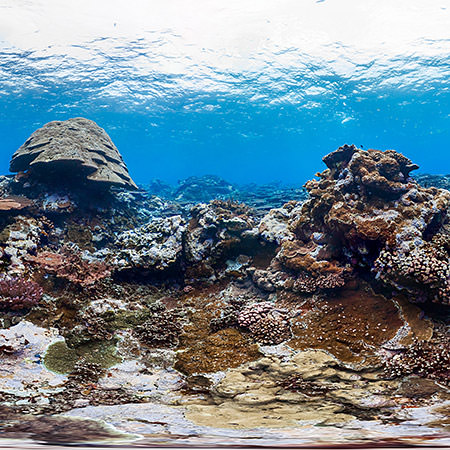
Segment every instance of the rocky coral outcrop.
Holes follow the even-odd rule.
[[[163,271],[172,267],[179,263],[182,255],[183,247],[183,234],[186,228],[184,220],[180,215],[163,218],[154,218],[146,224],[140,227],[119,234],[115,241],[114,245],[117,250],[114,253],[112,260],[112,265],[120,270],[129,269],[144,269],[156,271]]]
[[[8,278],[4,277],[0,279],[0,310],[7,310],[14,311],[28,309],[37,304],[42,297],[43,293],[43,289],[34,281],[16,277]]]
[[[175,199],[182,202],[193,202],[197,203],[202,202],[208,202],[215,199],[228,199],[236,195],[237,191],[231,184],[219,177],[214,175],[208,175],[200,177],[193,176],[179,182],[179,185],[173,194]]]
[[[257,223],[248,206],[232,202],[214,201],[207,204],[200,204],[191,209],[191,217],[185,235],[185,252],[186,262],[189,267],[187,277],[206,278],[214,275],[214,270],[219,264],[224,264],[226,260],[245,252],[256,240],[256,233],[254,229]]]
[[[254,273],[255,282],[272,289],[285,288],[300,292],[310,293],[320,289],[333,289],[344,285],[348,276],[355,271],[373,271],[384,280],[399,288],[407,289],[415,300],[420,300],[425,295],[432,300],[444,303],[448,301],[448,273],[450,262],[447,250],[441,238],[436,237],[448,219],[450,196],[446,190],[420,188],[408,174],[418,167],[404,156],[392,150],[383,151],[373,150],[364,151],[353,146],[343,146],[323,159],[328,168],[318,175],[319,180],[311,180],[305,185],[310,197],[302,206],[301,211],[289,220],[288,228],[295,237],[283,240],[280,250],[272,263],[269,271]],[[410,270],[396,269],[396,261],[415,260],[417,268]],[[416,287],[418,283],[426,287],[426,293]]]
[[[106,132],[93,121],[83,118],[75,118],[64,121],[56,121],[50,122],[34,132],[20,148],[14,153],[10,165],[11,172],[30,171],[30,175],[35,176],[47,182],[56,183],[65,183],[75,175],[84,182],[107,186],[120,186],[126,188],[136,189],[137,187],[131,178],[120,154]]]
[[[44,251],[40,252],[35,256],[28,257],[28,260],[36,267],[47,274],[52,274],[58,278],[63,279],[69,282],[82,287],[90,286],[103,279],[110,276],[111,272],[108,266],[104,263],[100,261],[89,261],[83,258],[82,255],[73,248],[65,247],[58,252]]]
[[[435,187],[441,189],[445,189],[450,190],[450,174],[444,175],[419,174],[414,176],[414,178],[420,186],[427,187],[425,188],[431,187]]]
[[[36,219],[32,217],[20,216],[14,218],[12,222],[3,228],[0,234],[0,244],[1,258],[6,266],[10,275],[21,275],[25,270],[26,261],[30,256],[35,254],[40,245],[42,238],[47,236],[49,223],[44,220]]]

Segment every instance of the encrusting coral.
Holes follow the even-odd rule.
[[[111,274],[109,267],[105,263],[98,261],[88,261],[84,259],[76,252],[66,247],[59,252],[42,251],[35,256],[28,257],[29,261],[45,272],[56,276],[57,278],[64,279],[72,283],[83,287],[90,286],[107,277]]]
[[[115,246],[118,250],[114,253],[111,264],[119,270],[130,269],[145,269],[157,271],[162,271],[170,268],[180,261],[182,254],[182,244],[183,234],[185,230],[185,222],[181,216],[177,215],[172,217],[160,218],[154,218],[146,224],[140,227],[119,234],[115,242]]]

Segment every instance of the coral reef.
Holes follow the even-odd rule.
[[[29,207],[34,203],[29,199],[22,196],[8,196],[0,199],[0,211],[16,211],[24,209]]]
[[[273,345],[278,344],[290,338],[291,334],[290,326],[286,312],[276,309],[272,303],[268,302],[261,302],[246,306],[239,314],[237,320],[240,326],[249,330],[255,340],[263,344]]]
[[[168,348],[177,346],[179,342],[179,336],[182,330],[180,316],[179,312],[172,310],[167,310],[162,304],[152,305],[151,312],[148,319],[143,323],[135,328],[135,331],[140,340],[151,347],[157,347]]]
[[[392,378],[414,375],[435,380],[446,385],[450,385],[450,333],[449,329],[441,325],[434,330],[433,336],[429,341],[416,339],[413,340],[412,344],[403,349],[398,351],[385,361],[384,366],[386,375]]]
[[[424,174],[414,175],[414,178],[420,186],[422,186],[426,188],[433,187],[450,190],[450,175],[438,175]]]
[[[58,253],[46,251],[39,252],[36,256],[29,257],[28,260],[38,267],[41,270],[49,274],[55,275],[58,278],[66,280],[76,285],[83,287],[91,286],[100,280],[110,276],[111,272],[108,266],[104,263],[100,261],[89,261],[84,259],[72,249],[66,247],[61,249]]]
[[[288,377],[279,383],[284,389],[295,392],[300,392],[308,396],[322,396],[331,390],[330,386],[324,383],[319,383],[305,380],[302,375],[294,374]]]
[[[239,251],[238,255],[256,239],[253,230],[256,224],[255,218],[251,214],[251,210],[244,205],[231,202],[217,201],[198,205],[191,209],[191,219],[188,224],[185,236],[185,253],[186,263],[189,267],[187,277],[199,279],[213,276],[216,268]]]
[[[180,426],[197,436],[214,431],[213,422],[247,437],[264,427],[285,428],[301,434],[309,427],[298,422],[307,420],[315,434],[318,426],[347,427],[348,422],[371,420],[373,426],[396,428],[411,413],[410,423],[417,429],[417,418],[430,417],[429,423],[437,420],[431,409],[448,401],[448,321],[450,233],[448,215],[450,192],[419,186],[409,175],[416,165],[395,151],[364,150],[345,145],[323,159],[328,168],[306,184],[306,190],[290,190],[280,185],[236,187],[214,177],[192,178],[181,183],[177,191],[158,182],[152,188],[161,198],[143,190],[93,189],[114,184],[101,170],[105,163],[114,172],[120,161],[93,160],[96,147],[84,148],[93,138],[89,131],[79,138],[81,122],[67,136],[66,149],[78,139],[72,163],[60,163],[61,172],[71,165],[78,174],[79,187],[45,183],[45,175],[58,170],[53,162],[37,163],[57,150],[62,134],[50,142],[38,141],[39,132],[21,149],[31,155],[28,172],[12,177],[0,177],[0,238],[1,258],[0,295],[0,354],[0,413],[16,415],[12,422],[28,421],[25,415],[60,414],[104,417],[138,433],[144,429],[157,439]],[[27,165],[22,156],[15,155],[15,162]],[[194,203],[219,197],[224,198],[207,203]],[[64,130],[65,124],[52,126]]]
[[[430,297],[434,300],[446,304],[450,304],[450,225],[445,225],[440,232],[434,235],[430,241],[419,241],[417,246],[407,251],[383,249],[374,264],[374,270],[381,279],[400,288],[405,288],[415,293],[415,301],[425,300]]]
[[[43,294],[43,290],[36,282],[22,278],[12,277],[14,278],[8,278],[4,277],[0,279],[0,310],[18,311],[28,309],[38,304]]]
[[[186,202],[193,202],[197,203],[204,202],[208,202],[215,199],[224,199],[233,198],[236,194],[236,190],[231,184],[217,176],[211,175],[205,175],[207,176],[197,177],[193,176],[179,182],[179,186],[175,191],[173,195],[177,201]]]
[[[20,172],[29,170],[33,176],[37,176],[48,182],[66,183],[68,179],[75,176],[84,182],[108,186],[116,185],[127,188],[136,189],[137,187],[130,177],[127,169],[120,154],[105,131],[94,122],[84,118],[74,118],[62,122],[58,121],[50,122],[34,132],[20,148],[14,153],[10,165],[11,172]]]
[[[156,271],[162,271],[170,268],[180,262],[182,251],[182,246],[183,234],[185,230],[185,223],[182,217],[178,215],[176,216],[161,218],[155,218],[146,224],[135,229],[119,234],[114,243],[116,250],[113,255],[111,264],[120,270],[127,269],[146,269]]]
[[[328,168],[318,175],[319,179],[305,183],[309,198],[288,222],[289,231],[295,236],[282,241],[280,250],[271,265],[269,273],[259,272],[254,274],[256,282],[262,287],[266,285],[271,289],[284,288],[300,292],[310,293],[316,290],[342,287],[353,271],[369,271],[374,269],[378,276],[388,282],[396,278],[389,275],[386,261],[406,258],[413,252],[411,258],[434,260],[434,268],[426,267],[423,272],[434,271],[438,274],[431,276],[427,288],[427,298],[443,303],[447,301],[446,275],[449,265],[448,255],[437,257],[431,254],[440,252],[432,237],[440,231],[447,220],[450,197],[449,192],[432,188],[426,189],[417,185],[408,174],[418,167],[404,156],[392,150],[383,151],[373,150],[364,151],[353,146],[343,146],[323,158]],[[415,272],[400,275],[407,280],[404,285],[392,283],[395,287],[408,289],[413,296],[423,297],[423,293],[414,288]]]
[[[47,224],[40,220],[33,218],[20,215],[14,218],[13,222],[5,227],[1,232],[0,236],[1,256],[4,263],[7,267],[9,274],[14,274],[18,275],[22,274],[25,270],[26,261],[30,255],[35,254],[43,237],[47,235]]]

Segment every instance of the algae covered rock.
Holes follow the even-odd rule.
[[[47,182],[58,183],[66,183],[70,180],[80,179],[86,183],[108,186],[118,186],[126,188],[136,189],[137,187],[129,175],[128,170],[118,150],[111,140],[106,132],[93,121],[83,118],[74,118],[64,121],[52,121],[35,131],[27,140],[14,154],[10,163],[10,172],[16,172],[29,171],[32,176]]]

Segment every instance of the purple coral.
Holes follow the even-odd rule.
[[[17,277],[9,278],[3,277],[5,278],[0,279],[0,310],[7,310],[16,311],[31,308],[39,302],[43,294],[43,290],[36,282]]]

